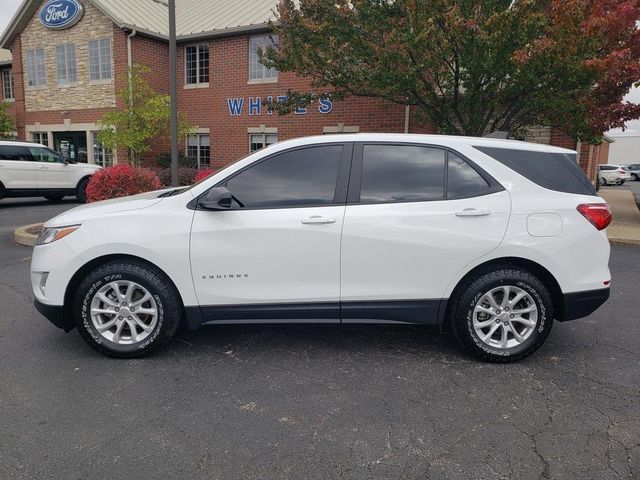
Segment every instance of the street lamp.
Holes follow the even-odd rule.
[[[178,170],[178,123],[177,100],[177,52],[176,29],[175,0],[154,0],[155,2],[168,7],[169,21],[169,48],[170,70],[170,106],[171,110],[170,117],[171,158],[171,170],[172,186],[179,187]]]

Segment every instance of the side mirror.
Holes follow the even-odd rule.
[[[198,206],[207,210],[226,210],[231,208],[232,204],[232,196],[229,190],[225,187],[214,187],[209,190],[205,196],[199,199]]]

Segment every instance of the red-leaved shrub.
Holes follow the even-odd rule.
[[[211,175],[217,172],[213,169],[200,169],[196,174],[194,179],[194,183],[198,182]]]
[[[161,189],[162,185],[157,175],[152,171],[148,169],[132,166],[128,164],[120,164],[103,169],[93,174],[87,187],[87,198],[88,202],[92,202],[137,194],[150,191]]]

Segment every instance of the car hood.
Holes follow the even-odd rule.
[[[164,189],[135,195],[96,202],[82,205],[67,211],[51,219],[45,223],[45,227],[56,227],[80,224],[88,219],[107,215],[120,212],[147,208],[160,202],[164,199],[158,195],[172,189]]]

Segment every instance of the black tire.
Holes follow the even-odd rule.
[[[619,185],[624,185],[625,181],[626,180],[620,180],[619,183]]]
[[[633,173],[631,174],[632,180],[633,181],[638,181],[639,178],[637,174]]]
[[[180,324],[182,312],[182,305],[177,291],[169,279],[162,272],[147,264],[133,260],[117,260],[105,264],[90,272],[78,287],[76,293],[73,304],[73,318],[80,334],[89,345],[100,353],[117,358],[136,358],[146,356],[164,346],[172,337]],[[121,344],[110,341],[99,333],[91,319],[90,310],[92,301],[97,292],[106,285],[115,281],[133,281],[146,289],[152,297],[157,307],[157,322],[146,338],[139,342],[128,344]]]
[[[506,266],[482,272],[467,281],[456,290],[450,305],[450,319],[453,330],[459,342],[476,357],[489,362],[505,363],[518,361],[534,353],[545,341],[551,331],[554,315],[553,302],[550,292],[536,276],[524,270],[513,267]],[[497,348],[486,343],[478,336],[473,325],[473,315],[474,309],[485,293],[495,288],[509,285],[514,286],[523,290],[530,295],[537,308],[537,322],[527,339],[518,345],[508,348]]]
[[[87,198],[86,189],[89,182],[89,178],[85,178],[80,181],[77,188],[76,192],[76,196],[77,200],[81,203],[85,203],[87,202]]]
[[[45,195],[45,197],[44,198],[50,201],[59,201],[63,199],[65,195],[61,194],[56,194],[54,195]]]
[[[606,186],[607,184],[607,182],[605,178],[604,177],[600,177],[599,180],[599,185],[602,186]]]
[[[0,200],[2,200],[5,196],[6,194],[4,185],[1,182],[0,185]]]

